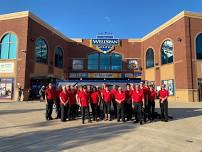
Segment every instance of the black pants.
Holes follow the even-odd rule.
[[[90,122],[90,116],[89,107],[88,106],[86,107],[81,107],[82,121],[83,124],[85,120],[85,116],[87,112],[88,121],[89,120]]]
[[[113,112],[114,118],[117,118],[117,104],[115,100],[116,99],[112,99],[112,103],[114,108]]]
[[[149,118],[150,120],[154,120],[155,104],[155,102],[153,99],[151,102],[150,100],[148,104],[149,114]]]
[[[124,103],[117,103],[117,119],[119,122],[121,117],[122,121],[125,121],[124,106]]]
[[[167,100],[161,103],[160,101],[161,115],[161,119],[168,120],[168,101]]]
[[[98,116],[98,111],[99,107],[98,104],[96,104],[92,103],[91,106],[92,108],[93,120],[97,120]]]
[[[133,101],[129,100],[125,102],[125,112],[127,120],[131,120],[132,118],[132,102]]]
[[[110,102],[105,102],[104,100],[104,113],[106,114],[110,114],[111,104]]]
[[[141,102],[137,102],[133,103],[134,105],[135,117],[136,121],[142,121],[142,107],[143,103]]]
[[[149,104],[147,99],[145,99],[144,104],[144,121],[146,122],[149,115]]]
[[[75,119],[77,114],[77,105],[76,104],[72,104],[71,106],[70,104],[70,119]]]
[[[105,101],[101,100],[100,105],[98,108],[98,115],[100,119],[104,119],[104,102]]]
[[[51,117],[52,114],[53,106],[53,100],[48,100],[47,98],[46,112],[46,119],[49,120],[47,119],[52,119],[52,115]]]
[[[62,122],[66,121],[67,115],[68,110],[69,106],[68,104],[64,105],[62,104],[60,105],[61,111],[61,121],[64,121]]]
[[[60,118],[61,117],[61,113],[60,100],[59,98],[58,98],[54,100],[54,102],[56,106],[57,118]]]

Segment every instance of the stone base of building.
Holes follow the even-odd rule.
[[[190,89],[176,89],[175,94],[175,96],[170,96],[169,99],[171,101],[188,102],[199,102],[198,95],[198,90]]]

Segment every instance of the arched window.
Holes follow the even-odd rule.
[[[112,70],[122,70],[122,55],[114,53],[113,52],[111,58],[112,64],[112,68],[111,66]]]
[[[55,50],[55,66],[61,68],[63,68],[63,50],[59,47],[58,46]]]
[[[17,47],[17,39],[16,35],[15,35],[12,33],[8,33],[4,35],[0,42],[0,59],[16,59]]]
[[[40,63],[44,63],[47,64],[48,60],[48,48],[47,44],[45,40],[41,38],[38,38],[36,41],[35,45],[35,49],[36,61]]]
[[[152,48],[149,48],[146,53],[146,68],[150,68],[154,67],[154,52]]]
[[[88,57],[88,70],[98,70],[99,60],[99,54],[97,53],[91,53],[93,54],[89,54]]]
[[[111,69],[110,64],[110,54],[109,53],[105,54],[104,53],[100,53],[100,70],[110,70]]]
[[[202,33],[201,33],[197,36],[196,41],[196,55],[197,59],[202,59]]]
[[[173,61],[173,45],[172,41],[168,40],[164,41],[161,47],[161,64],[166,64],[174,62]]]

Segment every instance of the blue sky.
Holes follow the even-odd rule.
[[[113,33],[115,37],[120,38],[140,38],[147,34],[177,14],[184,10],[192,11],[197,12],[202,12],[202,0],[135,0],[0,0],[0,14],[8,13],[12,12],[29,10],[37,16],[61,32],[68,37],[73,38],[94,38],[98,33],[103,32],[108,32]]]

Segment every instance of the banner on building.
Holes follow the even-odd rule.
[[[14,63],[12,62],[3,62],[5,63],[0,63],[0,73],[13,73],[14,71]]]

